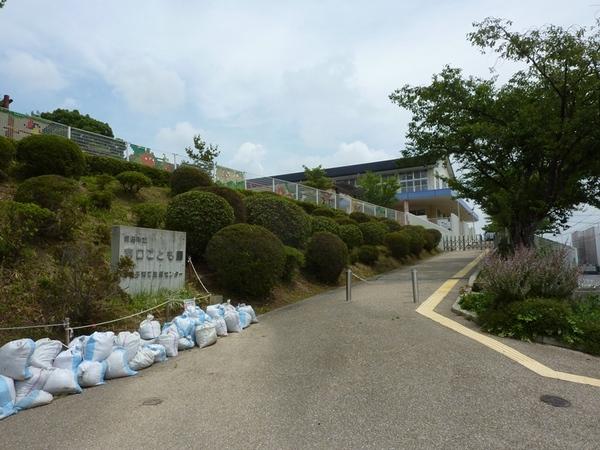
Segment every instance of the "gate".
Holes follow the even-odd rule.
[[[494,240],[484,240],[482,235],[476,235],[472,236],[445,236],[442,241],[443,251],[456,251],[479,250],[490,249],[494,247]]]

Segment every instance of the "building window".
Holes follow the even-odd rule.
[[[426,190],[428,189],[427,170],[419,170],[415,171],[402,173],[399,176],[401,192],[412,192]]]

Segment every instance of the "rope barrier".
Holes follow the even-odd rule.
[[[206,287],[205,286],[196,270],[194,265],[193,264],[191,257],[188,257],[188,263],[190,264],[197,279],[206,293],[210,295],[210,293]]]
[[[374,284],[374,282],[373,281],[369,281],[357,275],[353,272],[352,271],[352,275],[358,279],[368,284]]]
[[[61,324],[56,324],[36,325],[25,326],[9,327],[4,327],[0,328],[0,331],[16,330],[29,329],[41,328],[58,327],[64,327],[64,323],[59,323]]]

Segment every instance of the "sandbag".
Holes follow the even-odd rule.
[[[29,366],[31,357],[35,349],[35,342],[30,339],[19,339],[7,343],[0,348],[0,374],[11,378],[14,380],[24,380],[32,376]]]
[[[141,347],[137,353],[134,357],[129,363],[130,369],[137,371],[144,369],[151,366],[154,362],[154,354],[152,350],[146,347]]]
[[[220,305],[208,305],[206,309],[206,313],[212,318],[214,319],[219,317],[223,317],[224,313],[224,308]]]
[[[126,350],[128,362],[132,361],[138,352],[141,345],[141,341],[140,336],[138,332],[129,332],[125,331],[121,332],[116,336],[114,341],[116,346],[124,347]]]
[[[175,333],[160,334],[156,340],[156,344],[163,346],[165,349],[167,357],[172,357],[177,356],[178,352],[178,338]]]
[[[238,311],[238,312],[240,319],[240,325],[242,329],[243,329],[247,328],[250,324],[251,322],[251,318],[250,314],[242,310]]]
[[[143,346],[151,344],[155,344],[156,342],[156,338],[152,339],[140,339],[140,346]]]
[[[219,316],[216,317],[212,319],[216,329],[217,336],[227,336],[227,326],[225,321],[223,317]]]
[[[80,351],[82,355],[83,355],[85,343],[89,336],[82,335],[75,338],[68,344],[68,348]]]
[[[161,333],[161,329],[159,321],[154,320],[154,315],[149,314],[146,319],[141,322],[139,328],[139,334],[142,339],[147,340],[152,340],[157,338]]]
[[[107,364],[107,368],[105,376],[105,379],[111,379],[130,376],[138,374],[130,368],[128,362],[126,349],[122,347],[114,347],[112,351],[106,360]]]
[[[43,390],[36,390],[31,392],[27,396],[17,399],[15,405],[15,409],[19,411],[45,405],[51,403],[53,399],[53,395]]]
[[[239,314],[235,309],[226,309],[224,315],[224,319],[226,323],[228,333],[229,332],[241,332],[242,330],[240,323],[240,319]]]
[[[251,318],[251,323],[258,323],[258,319],[256,314],[252,306],[248,305],[242,303],[238,305],[237,310],[240,311],[244,311],[249,314],[250,314]]]
[[[11,415],[16,413],[15,405],[16,398],[14,382],[12,378],[0,375],[0,420]]]
[[[26,380],[15,382],[15,409],[18,411],[44,405],[50,403],[54,397],[51,394],[43,390],[48,378],[50,374],[50,370],[34,367],[30,367],[32,374],[32,376]]]
[[[50,372],[44,386],[43,390],[55,395],[66,394],[77,394],[83,392],[77,380],[77,372],[70,369],[62,369],[53,367],[53,368],[42,370]]]
[[[193,319],[189,317],[183,315],[179,315],[173,319],[172,323],[176,328],[180,338],[187,338],[193,341],[194,327],[195,324]]]
[[[193,348],[195,345],[194,340],[191,339],[187,337],[182,337],[178,339],[177,343],[178,351],[187,350]]]
[[[153,355],[154,363],[161,362],[165,361],[167,358],[166,349],[163,345],[157,344],[148,344],[148,345],[143,346],[151,351],[152,351]]]
[[[114,333],[109,331],[110,332],[95,332],[86,339],[83,352],[84,360],[95,361],[103,361],[111,354],[114,340]]]
[[[83,356],[81,351],[74,346],[74,347],[67,350],[63,351],[57,355],[53,362],[53,367],[65,369],[69,369],[75,372],[77,371],[79,366],[83,360]]]
[[[30,365],[34,367],[43,368],[51,368],[54,360],[61,351],[63,346],[61,342],[57,340],[52,340],[48,338],[42,338],[35,342],[35,349],[30,360]]]
[[[92,387],[105,384],[105,375],[108,365],[105,359],[103,362],[93,361],[84,361],[78,366],[77,375],[78,383],[83,387]]]
[[[199,348],[203,348],[211,345],[217,342],[217,338],[216,327],[211,321],[207,321],[202,324],[195,326],[195,332],[196,342]]]

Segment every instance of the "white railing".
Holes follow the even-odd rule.
[[[408,224],[413,225],[420,225],[426,228],[431,229],[435,229],[439,231],[444,237],[448,236],[453,236],[452,232],[446,228],[436,224],[428,220],[407,212]]]

